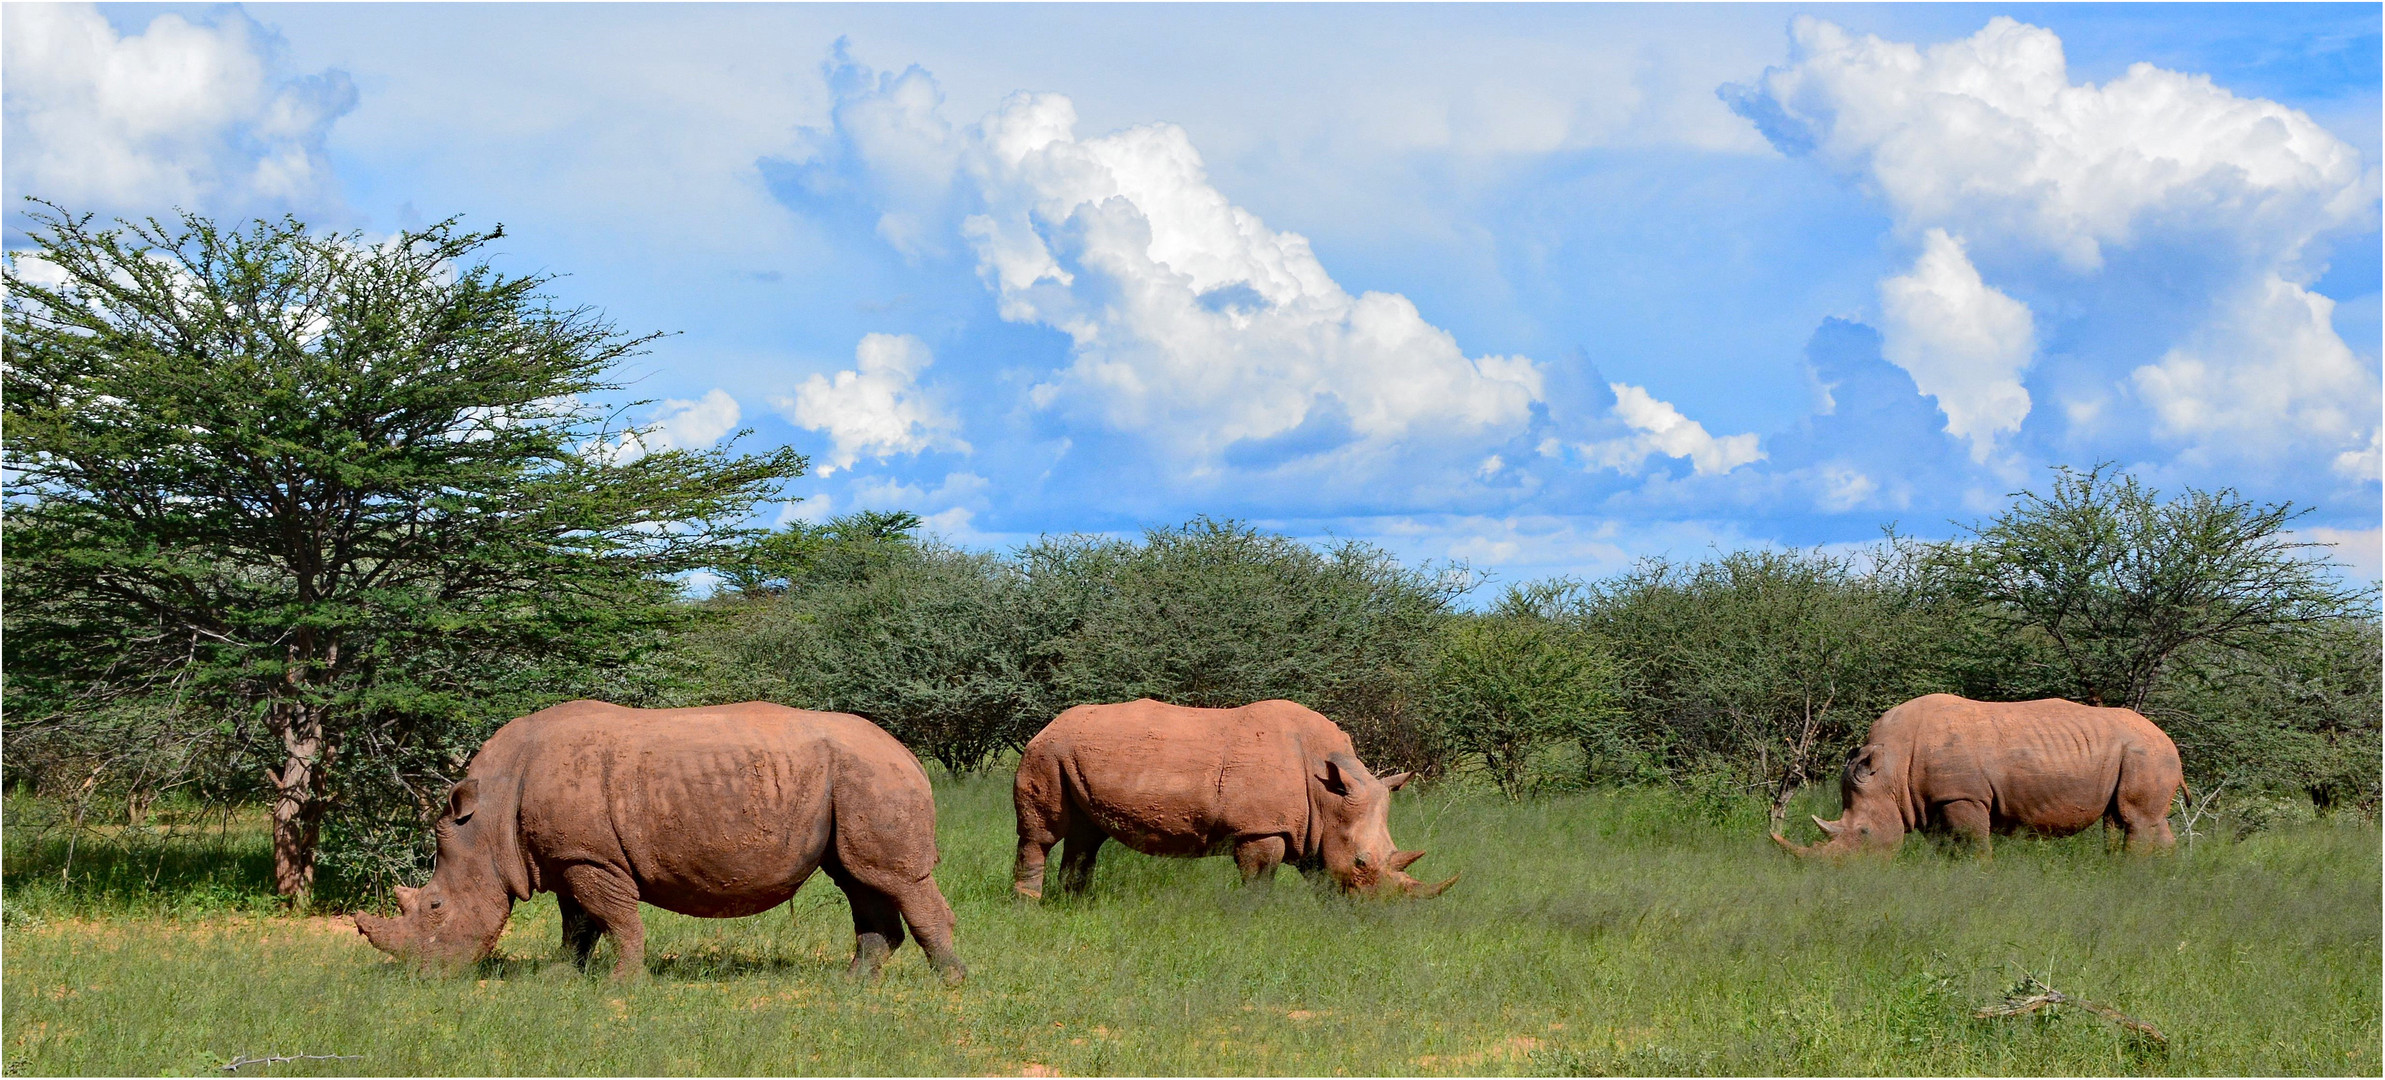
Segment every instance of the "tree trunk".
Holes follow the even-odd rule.
[[[277,893],[302,906],[310,896],[314,879],[316,847],[325,806],[327,745],[322,706],[287,700],[275,702],[268,709],[269,725],[282,741],[286,752],[282,768],[268,772],[275,789],[272,823],[275,886]]]

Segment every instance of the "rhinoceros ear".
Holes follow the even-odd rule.
[[[474,778],[467,778],[456,785],[451,794],[449,814],[455,824],[467,823],[476,811],[478,799],[478,780]]]
[[[1846,767],[1847,777],[1855,783],[1860,784],[1868,781],[1877,771],[1877,765],[1875,760],[1876,746],[1866,745],[1850,758]]]
[[[1364,768],[1350,755],[1337,752],[1326,757],[1324,772],[1319,778],[1331,793],[1345,797],[1351,794],[1357,777],[1365,774]]]

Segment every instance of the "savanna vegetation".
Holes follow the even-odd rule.
[[[243,1067],[237,1074],[1542,1074],[2370,1074],[2380,1071],[2379,837],[2360,816],[2209,814],[2173,858],[2116,858],[2092,832],[2060,841],[2006,840],[1985,863],[1916,843],[1892,859],[1835,865],[1785,858],[1764,839],[1765,803],[1658,786],[1608,787],[1510,800],[1489,784],[1443,783],[1395,801],[1393,835],[1462,881],[1428,903],[1355,903],[1284,872],[1271,890],[1239,889],[1231,860],[1158,860],[1110,846],[1086,897],[1029,904],[1009,895],[1009,784],[997,771],[955,778],[938,771],[942,886],[956,908],[970,980],[947,989],[907,945],[875,987],[846,982],[853,931],[840,894],[817,879],[784,908],[743,920],[692,920],[649,909],[648,979],[626,986],[581,973],[563,958],[552,897],[520,907],[496,957],[458,979],[419,979],[384,961],[340,918],[283,914],[273,895],[262,814],[199,822],[176,844],[83,851],[73,886],[61,885],[56,837],[9,829],[4,1045],[10,1071],[31,1074],[221,1073],[233,1061],[305,1054],[349,1056]],[[1981,1020],[2029,978],[2152,1025],[2159,1042],[2076,1008]],[[1793,808],[1832,814],[1827,796]]]
[[[2380,636],[2376,597],[2293,536],[2298,510],[2217,491],[2155,492],[2115,466],[2063,469],[1950,540],[1648,560],[1615,577],[1488,585],[1462,565],[1412,565],[1357,541],[1318,545],[1209,517],[1127,538],[1062,534],[999,553],[952,548],[904,512],[868,512],[766,532],[739,527],[757,501],[800,493],[801,456],[670,449],[602,405],[617,365],[645,342],[474,260],[493,237],[444,224],[376,246],[283,221],[231,232],[201,218],[107,229],[53,210],[31,232],[46,275],[6,271],[4,665],[6,1056],[11,1072],[216,1071],[242,1054],[351,1054],[242,1068],[366,1072],[2371,1072],[2379,1063]],[[557,967],[553,902],[532,903],[477,979],[424,983],[383,964],[334,916],[428,874],[428,825],[477,744],[507,718],[576,696],[650,707],[758,699],[866,715],[933,764],[944,809],[942,880],[974,977],[957,991],[931,985],[912,950],[877,989],[837,981],[851,933],[835,891],[813,885],[787,911],[717,923],[650,912],[649,982],[613,987]],[[1209,707],[1288,697],[1339,721],[1373,767],[1425,776],[1397,805],[1394,836],[1466,880],[1429,905],[1357,905],[1295,885],[1237,893],[1230,865],[1110,857],[1087,898],[1024,908],[1008,899],[1007,765],[1024,740],[1067,705],[1145,697]],[[1914,845],[1893,861],[1833,868],[1780,859],[1763,834],[1835,802],[1838,765],[1883,708],[1938,690],[1998,701],[2053,696],[2139,708],[2177,740],[2188,772],[2176,858],[2119,860],[2094,836],[2008,843],[1983,864]],[[2069,1005],[2002,1020],[1972,1014],[2032,985],[2110,1005],[2168,1033],[2156,1040]]]

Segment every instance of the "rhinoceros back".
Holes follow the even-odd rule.
[[[646,710],[576,701],[513,721],[475,759],[471,773],[511,774],[519,784],[518,840],[535,882],[575,862],[625,867],[639,883],[642,900],[668,909],[706,917],[754,913],[782,903],[818,867],[841,832],[840,848],[866,850],[923,878],[935,863],[933,799],[924,773],[910,753],[887,733],[861,718],[760,703],[692,709]]]
[[[1143,700],[1118,704],[1079,706],[1061,714],[1023,750],[1015,797],[1022,807],[1058,804],[1064,798],[1085,809],[1109,836],[1151,855],[1200,855],[1215,852],[1238,836],[1281,834],[1303,847],[1309,825],[1308,764],[1335,752],[1350,753],[1349,738],[1326,718],[1290,701],[1266,701],[1234,709],[1199,709]]]
[[[1890,710],[1875,726],[1870,742],[1896,747],[1909,763],[1909,782],[1917,801],[1925,805],[1966,798],[1988,805],[1998,822],[2059,835],[2099,822],[2116,800],[2141,795],[2164,805],[2179,781],[2180,763],[2174,743],[2156,725],[2130,709],[2091,706],[2059,699],[2004,703],[1981,702],[1942,694],[1919,698]]]

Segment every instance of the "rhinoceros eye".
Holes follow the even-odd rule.
[[[429,902],[429,907],[434,910],[442,908],[444,903],[443,899],[434,899]]]
[[[1362,868],[1368,866],[1370,861],[1368,853],[1364,852],[1359,852],[1355,857],[1354,861],[1356,866]]]

